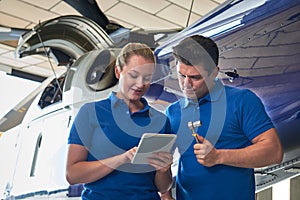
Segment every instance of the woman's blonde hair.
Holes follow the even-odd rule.
[[[149,60],[155,63],[155,56],[151,48],[145,44],[141,43],[129,43],[123,47],[118,56],[116,60],[116,65],[120,67],[121,71],[123,68],[123,66],[127,64],[130,57],[136,55],[141,56],[147,60]]]

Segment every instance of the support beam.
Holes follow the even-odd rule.
[[[291,179],[290,182],[290,200],[299,200],[300,198],[300,175],[296,177]]]
[[[256,196],[256,200],[272,200],[272,188],[267,188],[269,189],[266,189],[257,193]]]

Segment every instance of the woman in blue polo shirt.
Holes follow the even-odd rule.
[[[86,104],[82,106],[77,115],[71,129],[68,141],[69,147],[67,162],[67,179],[70,184],[84,183],[84,190],[82,194],[82,199],[112,200],[119,199],[157,200],[160,199],[158,192],[164,192],[169,189],[172,181],[170,167],[172,160],[172,154],[164,152],[155,153],[148,159],[149,165],[136,165],[130,164],[139,141],[143,133],[148,132],[166,132],[167,124],[167,118],[161,113],[155,110],[149,106],[146,100],[142,97],[150,86],[150,81],[155,68],[155,58],[153,52],[148,46],[138,43],[130,43],[121,50],[116,62],[115,75],[119,80],[117,92],[112,92],[109,97],[103,100]]]

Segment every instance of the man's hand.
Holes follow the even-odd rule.
[[[203,165],[207,167],[210,167],[215,165],[218,164],[218,151],[214,147],[209,141],[205,139],[201,136],[197,134],[197,139],[201,142],[194,145],[194,153],[198,162]]]

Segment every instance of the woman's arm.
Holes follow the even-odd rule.
[[[131,149],[124,153],[113,157],[101,160],[95,161],[87,161],[88,152],[86,148],[83,146],[75,144],[70,144],[69,146],[68,153],[66,171],[66,179],[70,184],[85,183],[93,182],[104,177],[109,174],[122,164],[130,162],[137,147]]]
[[[173,156],[169,153],[165,152],[156,152],[158,153],[153,153],[151,157],[149,158],[148,159],[148,163],[156,169],[155,182],[157,188],[160,193],[164,193],[168,191],[171,188],[172,184],[172,180],[171,165],[173,160]]]

